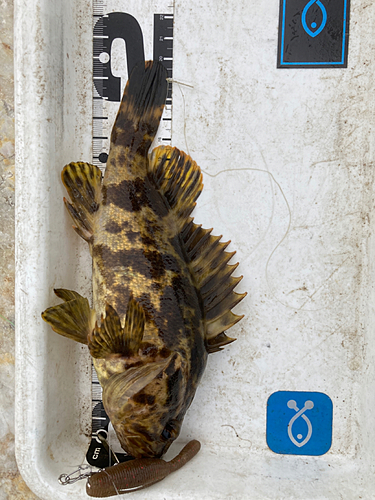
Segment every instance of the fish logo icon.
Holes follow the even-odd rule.
[[[288,435],[293,444],[297,446],[297,447],[301,447],[308,443],[312,435],[312,426],[311,422],[308,417],[304,413],[308,410],[314,408],[314,403],[309,400],[305,402],[304,406],[300,411],[297,406],[296,401],[290,399],[287,403],[288,408],[293,409],[297,412],[290,420],[288,426]],[[292,427],[295,422],[300,417],[305,421],[307,425],[308,431],[306,438],[302,441],[297,441],[293,435]],[[300,440],[303,438],[302,434],[298,434],[296,437]]]
[[[332,441],[333,419],[333,404],[329,396],[323,393],[308,391],[277,391],[270,395],[267,401],[266,440],[269,447],[273,452],[281,454],[304,455],[323,455],[330,449]]]
[[[313,38],[320,34],[326,25],[328,16],[327,17],[327,12],[325,7],[320,0],[310,0],[306,5],[302,13],[302,23],[303,27],[307,34]],[[322,18],[321,22],[319,26],[315,21],[311,22],[308,26],[307,17],[308,11],[315,5],[319,8],[321,12]]]

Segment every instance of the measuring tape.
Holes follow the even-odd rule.
[[[172,79],[173,53],[173,7],[170,0],[158,1],[154,12],[143,2],[132,0],[94,0],[93,5],[93,128],[92,146],[93,154],[92,163],[97,166],[104,172],[109,150],[111,132],[128,75],[136,64],[143,60],[158,60],[167,68],[168,78]],[[86,457],[88,463],[93,466],[103,468],[113,464],[109,453],[100,439],[99,434],[108,440],[118,459],[122,461],[132,458],[122,450],[103,406],[102,397],[102,389],[92,364],[92,438]],[[157,135],[152,146],[171,145],[172,119],[172,83],[169,83],[166,103]]]

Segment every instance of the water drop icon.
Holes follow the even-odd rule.
[[[297,412],[296,413],[289,422],[288,427],[288,435],[293,444],[297,446],[297,447],[301,447],[308,443],[312,435],[312,426],[311,422],[308,417],[304,414],[306,410],[312,409],[314,407],[314,403],[309,400],[305,402],[304,406],[300,411],[298,407],[295,400],[289,400],[287,403],[288,408],[293,409]],[[308,431],[306,438],[302,442],[298,442],[293,435],[292,427],[295,422],[299,417],[303,418],[307,425]],[[303,436],[299,433],[296,437],[300,440]]]
[[[327,13],[326,9],[323,4],[320,0],[310,0],[306,5],[303,10],[302,15],[302,19],[301,17],[303,27],[307,34],[313,38],[320,34],[324,28],[326,24],[327,20]],[[322,21],[320,25],[317,30],[317,23],[313,22],[309,27],[307,24],[306,18],[308,11],[315,3],[320,9],[322,14]]]

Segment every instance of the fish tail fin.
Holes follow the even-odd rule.
[[[128,148],[132,151],[145,155],[148,151],[155,136],[159,125],[164,106],[167,93],[167,72],[163,65],[156,61],[146,61],[145,66],[142,62],[135,66],[129,77],[111,135],[111,145]]]
[[[42,319],[48,323],[56,333],[76,341],[80,343],[87,344],[87,339],[94,326],[95,318],[95,312],[90,308],[88,300],[76,292],[63,289],[55,289],[54,291],[57,296],[65,301],[62,304],[48,308],[42,314]]]

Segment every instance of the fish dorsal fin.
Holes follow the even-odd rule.
[[[238,265],[228,265],[228,261],[232,258],[235,253],[224,252],[230,242],[220,243],[221,236],[211,236],[212,229],[204,229],[198,225],[194,224],[193,219],[189,218],[203,187],[202,176],[199,166],[187,155],[178,149],[167,146],[159,146],[152,151],[149,164],[149,172],[156,186],[166,199],[177,222],[177,230],[182,237],[190,264],[190,268],[201,294],[204,306],[206,326],[206,347],[209,352],[221,351],[221,347],[235,340],[226,336],[224,332],[243,317],[236,315],[230,311],[236,304],[245,297],[246,293],[239,294],[232,291],[242,278],[233,278],[231,275]]]
[[[196,204],[196,200],[200,194],[203,188],[201,171],[198,165],[192,160],[190,156],[181,151],[176,148],[168,146],[159,146],[153,150],[150,158],[149,167],[149,171],[155,184],[159,190],[167,200],[173,214],[175,215],[177,223],[177,231],[180,232],[184,226]]]
[[[95,319],[95,313],[90,308],[88,300],[76,292],[63,289],[55,289],[54,291],[57,296],[64,300],[64,303],[49,308],[42,313],[43,320],[50,324],[53,330],[61,335],[86,345],[88,336],[94,327]]]
[[[141,305],[131,296],[128,303],[124,327],[121,326],[121,321],[115,309],[110,305],[106,303],[106,316],[101,318],[101,324],[96,323],[95,327],[88,337],[88,344],[91,355],[95,358],[104,358],[113,354],[119,354],[130,357],[137,354],[139,348],[143,338],[145,319],[144,311]]]
[[[206,335],[206,348],[209,353],[218,351],[223,346],[236,340],[225,335],[225,331],[239,321],[243,316],[234,315],[230,310],[245,297],[246,293],[240,294],[232,291],[241,280],[243,276],[236,278],[231,276],[239,264],[228,265],[228,261],[232,258],[235,253],[225,251],[230,242],[220,242],[221,236],[211,236],[212,229],[203,229],[200,225],[194,224],[192,217],[185,227],[181,234],[189,261],[191,270],[202,298],[205,313]]]
[[[80,236],[88,242],[91,242],[94,233],[95,219],[95,215],[99,207],[101,192],[101,183],[102,175],[100,169],[93,165],[81,161],[76,163],[71,163],[65,166],[61,174],[63,182],[71,199],[71,203],[64,198],[65,204],[75,224],[73,227]]]

